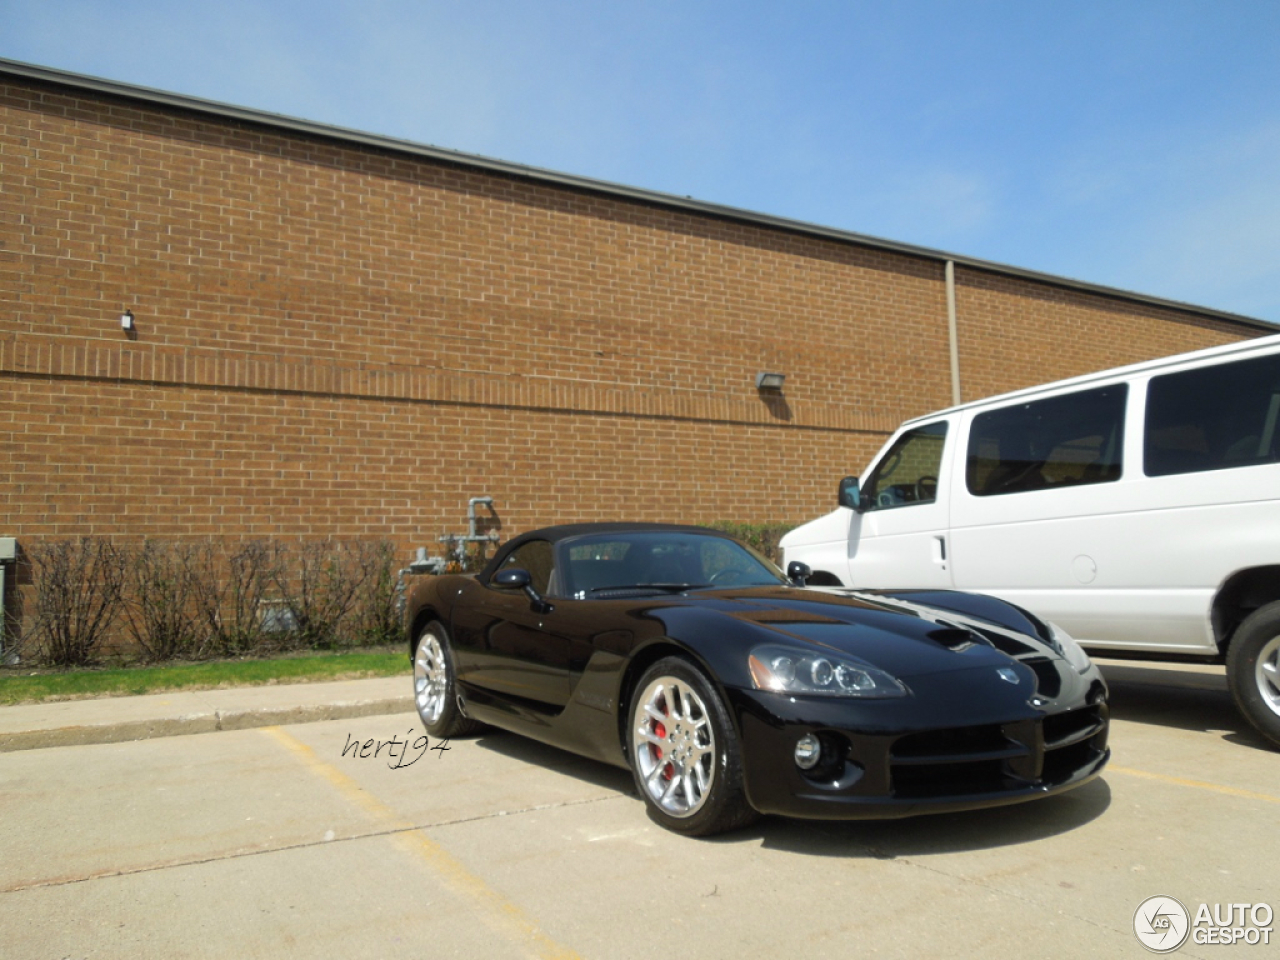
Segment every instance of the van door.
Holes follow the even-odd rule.
[[[944,475],[943,466],[949,422],[943,419],[915,427],[901,434],[884,452],[861,483],[862,508],[852,516],[849,541],[849,567],[852,586],[861,588],[904,587],[946,588],[951,585],[948,552],[948,478]]]
[[[967,449],[958,453],[952,513],[953,576],[956,588],[994,593],[1064,626],[1076,639],[1091,640],[1099,633],[1098,611],[1119,598],[1117,576],[1134,565],[1122,562],[1126,554],[1146,547],[1128,521],[1141,507],[1139,487],[1125,480],[1125,426],[1129,392],[1126,384],[1118,383],[1009,404],[973,414],[967,425]]]

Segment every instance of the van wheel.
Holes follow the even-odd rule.
[[[1274,744],[1280,746],[1280,601],[1260,608],[1243,621],[1233,637],[1228,651],[1227,670],[1230,689],[1238,707],[1255,727]]]

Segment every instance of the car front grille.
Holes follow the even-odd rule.
[[[1052,786],[1064,782],[1102,755],[1106,746],[1107,715],[1105,705],[1100,704],[1053,715],[1004,724],[945,729],[904,735],[889,745],[888,764],[889,794],[897,799],[931,799],[1024,790],[1029,786]]]

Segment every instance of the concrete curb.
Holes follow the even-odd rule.
[[[345,683],[284,685],[276,687],[65,702],[0,708],[0,753],[54,747],[112,743],[164,737],[240,730],[271,726],[414,712],[412,695],[392,693],[384,683],[354,681]],[[402,689],[406,681],[398,677],[395,683]],[[360,690],[361,682],[370,686]]]
[[[30,749],[123,742],[162,737],[250,729],[260,727],[394,714],[413,710],[412,698],[276,709],[260,709],[241,712],[198,714],[150,720],[75,726],[0,734],[0,753]]]

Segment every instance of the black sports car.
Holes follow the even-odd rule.
[[[827,819],[888,817],[1007,804],[1062,792],[1095,778],[1109,758],[1107,689],[1098,671],[1074,641],[1023,610],[994,598],[948,591],[867,592],[803,587],[804,564],[793,564],[788,576],[737,540],[708,529],[668,525],[583,524],[532,531],[505,544],[480,574],[433,576],[412,583],[406,612],[418,710],[431,736],[455,737],[489,724],[631,770],[653,819],[674,831],[701,836],[736,827],[763,813]]]

